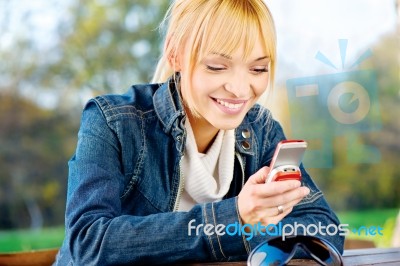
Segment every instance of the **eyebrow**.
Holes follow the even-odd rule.
[[[269,57],[267,56],[262,56],[264,57],[260,57],[253,61],[260,61],[265,59],[269,59]]]
[[[216,52],[212,53],[212,54],[220,56],[229,60],[232,60],[232,57],[228,55],[220,53],[217,53]]]
[[[228,55],[219,53],[212,53],[212,54],[220,56],[229,60],[232,60],[232,57]],[[263,56],[261,57],[260,57],[254,60],[253,62],[255,62],[260,61],[265,59],[269,59],[269,56]]]

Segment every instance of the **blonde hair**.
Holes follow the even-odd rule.
[[[268,8],[262,0],[174,0],[170,7],[160,27],[168,26],[165,36],[164,52],[159,61],[153,79],[154,83],[164,82],[175,73],[175,60],[183,51],[186,56],[182,59],[186,61],[182,64],[189,67],[184,71],[191,77],[195,65],[208,55],[216,52],[223,54],[230,55],[244,43],[244,59],[249,56],[254,46],[254,42],[260,36],[270,61],[269,73],[270,77],[269,87],[273,86],[275,72],[276,58],[276,36],[274,23],[270,12]],[[191,84],[182,84],[188,89]],[[192,99],[187,99],[190,108]],[[187,95],[191,98],[191,92]]]

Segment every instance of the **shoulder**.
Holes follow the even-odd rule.
[[[278,142],[286,138],[282,127],[278,121],[274,118],[270,110],[261,105],[255,104],[249,111],[244,119],[243,124],[252,129],[256,138],[256,139],[263,151],[263,153],[270,149],[272,149],[276,146]]]
[[[97,96],[89,101],[85,106],[85,110],[92,109],[98,109],[103,115],[107,120],[113,120],[118,118],[135,116],[139,117],[143,117],[150,116],[154,113],[153,96],[155,92],[160,86],[160,84],[141,84],[132,86],[123,94],[109,94],[101,95]]]
[[[274,119],[274,118],[270,110],[263,106],[259,104],[255,104],[248,112],[246,116],[243,121],[243,125],[244,124],[250,125],[255,131],[261,132],[260,131],[264,132],[266,131],[268,132],[272,130],[282,130],[280,125],[278,121]]]

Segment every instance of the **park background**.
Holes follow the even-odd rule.
[[[132,84],[150,82],[162,46],[162,39],[157,27],[170,1],[152,0],[131,1],[121,0],[34,0],[28,1],[0,0],[0,252],[4,252],[59,247],[64,235],[64,215],[68,169],[67,162],[74,152],[82,109],[86,101],[96,95],[106,93],[124,93]],[[278,34],[278,62],[276,84],[266,103],[283,126],[288,138],[305,138],[311,143],[310,152],[325,145],[324,156],[306,158],[305,165],[342,221],[352,228],[379,226],[384,227],[383,236],[374,236],[363,233],[349,236],[355,238],[366,238],[375,242],[375,246],[386,247],[391,246],[396,220],[400,207],[400,38],[399,1],[393,0],[267,0],[275,20]],[[352,113],[365,105],[365,97],[353,98],[352,91],[347,91],[334,103],[327,103],[327,92],[322,93],[322,87],[329,91],[347,79],[362,85],[370,99],[365,121],[344,125],[333,118],[328,105],[338,105],[344,113]],[[300,98],[296,96],[296,83],[311,83],[318,79],[321,97]],[[365,78],[350,73],[371,73]]]

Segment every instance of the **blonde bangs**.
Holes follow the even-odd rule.
[[[198,52],[196,60],[199,61],[206,56],[212,53],[215,53],[227,55],[232,55],[240,46],[244,45],[243,57],[247,58],[251,52],[254,46],[254,42],[260,35],[258,22],[249,18],[243,11],[225,7],[221,4],[220,8],[214,11],[214,14],[210,14],[205,22],[199,30],[200,35],[199,42],[194,44]],[[219,11],[219,9],[223,10],[224,12]]]
[[[254,47],[256,40],[260,39],[266,49],[267,55],[271,60],[275,60],[275,44],[276,40],[272,18],[265,11],[266,6],[261,7],[262,3],[257,4],[256,1],[229,0],[227,1],[220,1],[220,4],[216,6],[214,2],[209,5],[216,7],[212,11],[208,13],[203,22],[198,28],[194,28],[192,34],[197,35],[191,40],[195,41],[191,45],[192,49],[191,54],[191,58],[194,62],[198,62],[211,53],[217,53],[226,55],[230,55],[236,51],[240,46],[244,45],[243,56],[243,60],[247,59]]]

